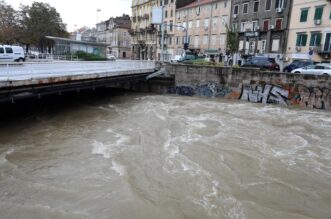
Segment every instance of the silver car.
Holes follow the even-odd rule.
[[[305,67],[296,69],[291,72],[292,73],[303,74],[320,75],[331,76],[331,65],[327,64],[318,64],[316,65],[309,65]]]

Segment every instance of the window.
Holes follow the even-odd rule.
[[[201,9],[202,8],[198,7],[196,9],[196,14],[199,15],[200,15]]]
[[[212,20],[213,27],[214,26],[218,25],[217,24],[218,17],[214,17]]]
[[[207,45],[209,40],[209,36],[207,35],[205,35],[203,39],[203,44],[206,45]]]
[[[234,15],[238,15],[239,9],[239,5],[234,5],[234,9],[233,13]]]
[[[263,23],[263,31],[268,31],[269,29],[269,20],[264,20]]]
[[[255,1],[253,4],[253,12],[256,13],[258,12],[259,6],[259,1]]]
[[[306,46],[307,42],[307,34],[305,33],[298,33],[297,36],[296,46],[300,47],[302,46]]]
[[[204,22],[204,27],[207,28],[209,27],[209,19],[205,19]]]
[[[200,26],[200,20],[196,20],[196,28],[199,28]]]
[[[212,35],[211,38],[211,45],[216,45],[216,35]]]
[[[176,38],[176,45],[179,45],[180,37],[178,35]]]
[[[322,33],[318,32],[313,32],[311,33],[310,46],[314,47],[315,46],[321,46],[321,43]]]
[[[238,23],[232,23],[232,30],[233,32],[237,32],[238,28]]]
[[[199,36],[195,36],[194,45],[196,47],[200,46],[199,45]]]
[[[246,22],[241,22],[240,32],[245,32],[246,30]]]
[[[278,52],[279,51],[280,39],[273,39],[272,42],[272,46],[271,51],[274,52]]]
[[[271,9],[272,0],[266,0],[266,4],[265,9],[266,11],[270,11]]]
[[[181,30],[181,23],[178,23],[177,26],[177,30]]]
[[[282,20],[284,19],[280,18],[277,18],[275,24],[275,30],[281,30],[282,28]]]
[[[248,9],[249,3],[244,3],[243,6],[243,12],[241,13],[245,14],[248,14]]]
[[[172,45],[172,37],[169,37],[169,45]]]
[[[193,28],[192,27],[192,21],[189,21],[188,26],[189,29]]]
[[[173,10],[170,11],[170,16],[173,17]]]
[[[0,54],[4,54],[4,48],[2,47],[0,47]]]
[[[171,33],[173,30],[173,21],[170,21],[170,28],[169,29]]]
[[[285,6],[285,0],[276,0],[275,3],[275,9],[280,8],[284,8]]]
[[[322,19],[323,11],[324,8],[322,7],[316,7],[315,11],[314,20],[321,20]]]
[[[307,22],[308,12],[308,8],[303,8],[302,10],[301,8],[300,22]]]
[[[168,16],[168,11],[166,9],[165,14],[165,18],[169,17]]]
[[[8,47],[5,47],[5,50],[7,54],[9,54],[13,53],[13,49]]]
[[[254,21],[252,21],[252,25],[253,31],[257,31],[258,23],[258,21],[256,20]]]
[[[224,26],[228,24],[228,16],[227,15],[223,15],[222,18],[222,23]]]
[[[220,44],[221,46],[225,46],[225,40],[226,36],[223,34],[221,35],[220,36]]]

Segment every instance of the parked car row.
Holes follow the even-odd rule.
[[[283,69],[283,72],[290,72],[288,73],[304,74],[323,75],[327,76],[331,75],[331,64],[314,62],[315,61],[309,60],[294,60],[294,61]],[[280,66],[276,62],[274,58],[262,57],[251,57],[241,66],[244,67],[250,67],[259,68],[262,70],[276,71],[280,71]]]

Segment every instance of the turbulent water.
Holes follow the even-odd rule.
[[[269,105],[252,104],[244,102],[227,102],[217,99],[209,99],[141,94],[128,94],[74,103],[65,103],[71,106],[54,106],[13,119],[7,118],[6,125],[1,124],[0,133],[0,219],[37,218],[96,218],[153,219],[164,218],[168,219],[243,218],[255,219],[270,218],[326,218],[331,218],[331,114],[323,111],[306,111]]]

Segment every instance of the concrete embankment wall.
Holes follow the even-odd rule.
[[[331,77],[323,76],[306,75],[279,73],[261,72],[257,69],[233,68],[201,66],[178,65],[166,65],[167,72],[175,76],[175,85],[168,90],[168,93],[191,96],[195,95],[213,97],[220,97],[228,99],[235,99],[259,103],[267,103],[289,105],[296,105],[305,108],[314,108],[327,110],[331,110]]]

